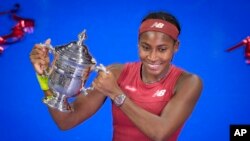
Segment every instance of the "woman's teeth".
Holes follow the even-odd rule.
[[[160,64],[148,64],[149,68],[152,69],[158,69],[160,66]]]

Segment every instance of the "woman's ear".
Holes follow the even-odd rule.
[[[179,40],[176,40],[174,44],[174,52],[177,52],[179,49],[179,44],[180,44]]]

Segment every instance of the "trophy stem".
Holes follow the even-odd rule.
[[[72,110],[72,109],[69,104],[67,100],[67,97],[65,95],[56,93],[53,92],[53,96],[49,97],[50,98],[45,98],[43,101],[43,103],[50,107],[58,110],[62,112],[71,112]]]

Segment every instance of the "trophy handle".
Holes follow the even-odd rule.
[[[54,59],[51,64],[52,65],[48,65],[52,67],[48,67],[46,70],[46,68],[44,69],[45,75],[46,76],[48,77],[48,75],[49,77],[52,72],[54,68],[55,63],[58,58],[58,54],[56,53],[55,48],[51,47],[53,46],[49,44],[40,44],[41,46],[47,48],[49,51],[49,53],[53,54],[54,58]]]
[[[97,72],[100,71],[104,71],[105,73],[109,73],[106,68],[103,64],[98,65],[100,66],[95,66],[94,70]]]
[[[96,72],[101,71],[106,72],[104,73],[109,73],[109,71],[107,71],[106,67],[102,64],[98,65],[100,66],[95,66],[94,69]],[[95,87],[91,86],[87,88],[86,88],[83,86],[82,85],[81,92],[82,94],[86,96],[87,95],[88,95],[87,89],[88,90],[93,90],[94,88]]]

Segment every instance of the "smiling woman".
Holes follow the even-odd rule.
[[[171,38],[165,34],[160,32],[150,31],[147,32],[141,35],[139,43],[139,52],[140,58],[143,63],[142,68],[142,80],[147,83],[151,83],[157,81],[158,81],[164,77],[169,71],[170,64],[174,54],[177,51],[178,47],[178,42],[176,42]]]
[[[98,76],[93,83],[94,90],[89,92],[88,96],[78,95],[76,99],[71,105],[72,112],[64,113],[52,108],[48,108],[58,127],[64,130],[72,128],[81,123],[93,115],[103,104],[107,97],[113,101],[112,106],[113,120],[113,141],[123,141],[136,140],[140,141],[157,140],[161,140],[176,141],[185,122],[192,112],[202,91],[202,83],[199,77],[184,70],[172,64],[173,55],[177,52],[179,45],[178,36],[180,32],[180,27],[178,22],[174,16],[165,12],[155,12],[149,14],[142,22],[139,32],[139,50],[140,62],[129,62],[125,64],[115,64],[111,65],[107,68],[110,73],[99,72]],[[37,73],[40,75],[44,73],[42,68],[47,67],[49,59],[46,51],[38,45],[35,46],[30,54],[30,58]],[[52,94],[50,90],[44,90],[46,97]]]

